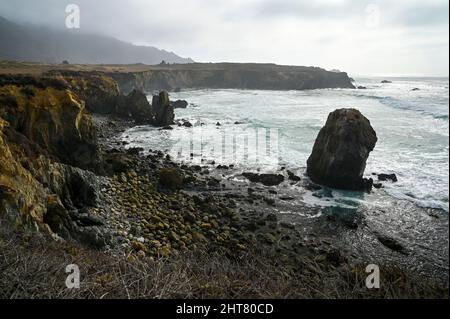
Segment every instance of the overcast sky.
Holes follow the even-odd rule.
[[[338,69],[346,71],[352,75],[448,75],[449,40],[448,0],[250,0],[68,0],[0,0],[0,15],[19,22],[48,25],[54,27],[65,28],[66,4],[78,4],[81,12],[81,30],[109,35],[132,43],[155,46],[201,62],[271,62],[281,64],[319,66],[328,69]]]

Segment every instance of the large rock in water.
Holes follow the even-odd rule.
[[[152,106],[155,117],[155,125],[160,126],[165,126],[174,124],[174,108],[171,104],[169,100],[169,96],[166,91],[162,91],[157,95],[153,96],[152,102]]]
[[[312,153],[307,162],[307,173],[314,182],[334,188],[362,191],[370,191],[373,183],[372,179],[367,180],[362,178],[366,165],[366,161],[370,153],[374,148],[377,141],[376,133],[370,124],[370,121],[365,117],[356,109],[339,109],[329,114],[326,124],[320,131],[314,145]]]

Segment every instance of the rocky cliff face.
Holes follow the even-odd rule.
[[[144,124],[152,124],[154,116],[152,108],[147,99],[145,94],[136,90],[132,90],[128,95],[124,95],[120,90],[116,81],[110,77],[98,72],[50,72],[51,75],[60,78],[67,87],[78,95],[86,104],[86,108],[89,112],[93,113],[116,116],[122,118],[132,120]]]
[[[0,87],[0,115],[8,124],[8,136],[10,141],[24,147],[30,157],[34,157],[41,153],[53,158],[57,158],[65,163],[86,168],[92,164],[96,156],[96,131],[89,116],[86,112],[84,101],[71,91],[64,89],[57,89],[53,87],[39,88],[34,86],[7,85]]]
[[[95,197],[89,179],[93,174],[80,168],[94,168],[99,157],[96,141],[96,132],[90,117],[86,112],[84,102],[72,91],[65,89],[59,89],[49,86],[44,88],[27,84],[19,83],[0,86],[0,210],[2,220],[13,223],[17,226],[25,224],[51,234],[57,233],[67,238],[79,234],[69,216],[70,212],[85,205],[90,205]],[[57,227],[70,227],[74,231],[64,233]]]
[[[348,75],[344,72],[330,72],[323,69],[310,67],[281,66],[268,64],[199,64],[195,63],[187,65],[170,65],[163,67],[152,67],[148,71],[124,73],[117,72],[109,74],[118,82],[122,92],[129,92],[134,89],[150,92],[161,90],[174,90],[178,88],[184,88],[188,89],[199,88],[226,89],[250,89],[273,90],[300,90],[324,88],[354,88]]]
[[[363,175],[369,154],[374,148],[377,141],[377,136],[368,119],[363,116],[357,109],[338,109],[330,114],[325,125],[320,131],[313,147],[312,153],[307,162],[307,173],[314,182],[335,188],[361,191],[362,190],[370,191],[373,181],[369,180],[363,179]]]
[[[59,74],[41,77],[17,76],[1,76],[0,81],[0,219],[15,225],[37,229],[42,232],[98,246],[103,245],[108,237],[98,226],[102,223],[86,215],[85,208],[94,206],[97,200],[98,178],[93,172],[100,174],[115,170],[120,159],[102,153],[98,147],[96,129],[87,108],[93,112],[102,113],[146,121],[154,121],[153,111],[144,94],[133,90],[127,97],[121,94],[115,82],[110,78],[96,75],[86,76]]]

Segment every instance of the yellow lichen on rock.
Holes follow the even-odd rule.
[[[38,183],[28,171],[21,165],[13,154],[5,138],[4,129],[9,126],[7,122],[0,118],[0,214],[1,218],[6,218],[11,221],[17,221],[17,219],[30,222],[34,221],[38,224],[42,224],[45,211],[45,206],[41,203],[45,195],[43,190]],[[13,216],[12,211],[20,211],[20,216]]]
[[[96,155],[95,138],[96,133],[91,117],[85,110],[85,102],[69,89],[55,88],[51,86],[42,87],[27,85],[2,85],[0,89],[0,218],[16,223],[25,224],[32,224],[43,231],[49,228],[44,224],[45,215],[49,206],[49,198],[50,188],[57,189],[62,189],[65,182],[67,167],[63,164],[78,165],[89,164]],[[84,150],[81,154],[79,148]]]

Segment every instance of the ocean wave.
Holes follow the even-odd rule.
[[[428,109],[424,107],[416,102],[408,101],[403,100],[389,96],[365,95],[359,94],[355,97],[362,98],[366,98],[376,100],[385,105],[391,107],[398,109],[417,112],[424,115],[431,116],[436,119],[443,120],[448,122],[449,118],[449,114],[443,114],[434,110]]]

